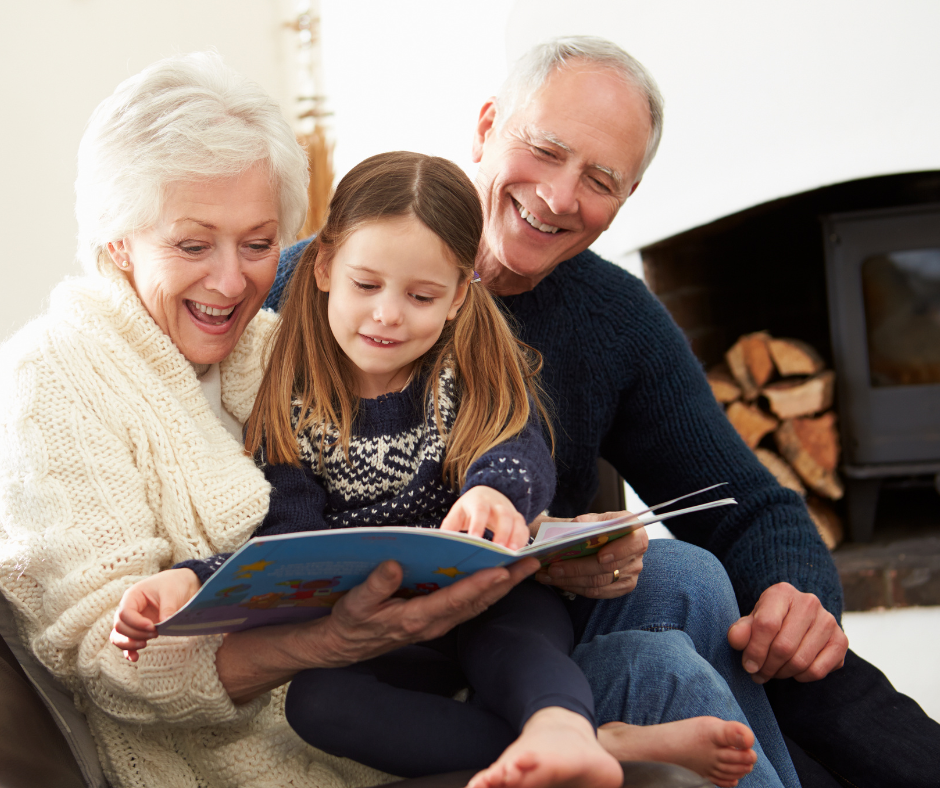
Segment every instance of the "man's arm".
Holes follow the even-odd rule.
[[[738,506],[678,518],[670,524],[676,536],[710,550],[722,560],[734,586],[741,610],[749,613],[729,633],[733,647],[743,648],[746,667],[760,682],[772,677],[818,678],[841,664],[848,642],[837,623],[842,611],[842,591],[835,566],[797,494],[782,488],[738,436],[715,401],[701,367],[677,326],[651,294],[634,306],[645,337],[645,351],[638,359],[634,385],[623,391],[614,421],[601,450],[646,501],[654,502],[721,481],[729,481],[729,492],[738,499]]]

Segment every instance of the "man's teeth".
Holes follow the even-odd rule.
[[[228,316],[234,311],[235,305],[227,308],[221,309],[210,307],[200,303],[190,301],[194,309],[209,316]]]
[[[522,218],[535,228],[543,232],[556,233],[560,228],[546,224],[541,223],[526,209],[516,201],[516,206]]]

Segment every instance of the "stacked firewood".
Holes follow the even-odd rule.
[[[843,524],[829,502],[842,498],[844,489],[837,472],[840,448],[833,403],[835,372],[827,370],[817,351],[806,343],[793,339],[776,339],[763,331],[741,337],[725,355],[725,362],[708,371],[708,378],[715,397],[724,406],[727,417],[746,443],[782,485],[796,491],[804,498],[811,516],[828,547],[833,550],[843,539]]]

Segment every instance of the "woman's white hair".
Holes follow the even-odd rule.
[[[267,169],[279,201],[279,230],[281,244],[291,244],[304,221],[307,208],[308,163],[304,152],[276,104],[261,87],[231,70],[215,52],[200,52],[161,60],[120,84],[93,112],[79,147],[76,192],[76,214],[78,222],[78,257],[88,273],[110,262],[106,245],[153,226],[160,217],[167,187],[173,183],[196,182],[236,176],[259,164]]]
[[[646,151],[639,173],[640,178],[655,156],[662,134],[664,101],[655,80],[642,64],[613,42],[594,36],[570,36],[555,38],[537,45],[524,54],[515,64],[496,97],[496,130],[500,132],[509,119],[520,109],[525,107],[554,71],[567,65],[572,61],[588,62],[612,70],[628,84],[638,89],[648,102],[651,122],[651,129]]]

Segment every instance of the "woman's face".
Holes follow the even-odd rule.
[[[130,261],[123,270],[152,317],[189,361],[199,364],[213,364],[227,357],[261,306],[273,282],[279,261],[277,195],[263,167],[255,167],[237,177],[211,181],[173,184],[169,187],[162,215],[155,226],[108,246],[113,260],[120,268],[122,261]]]

